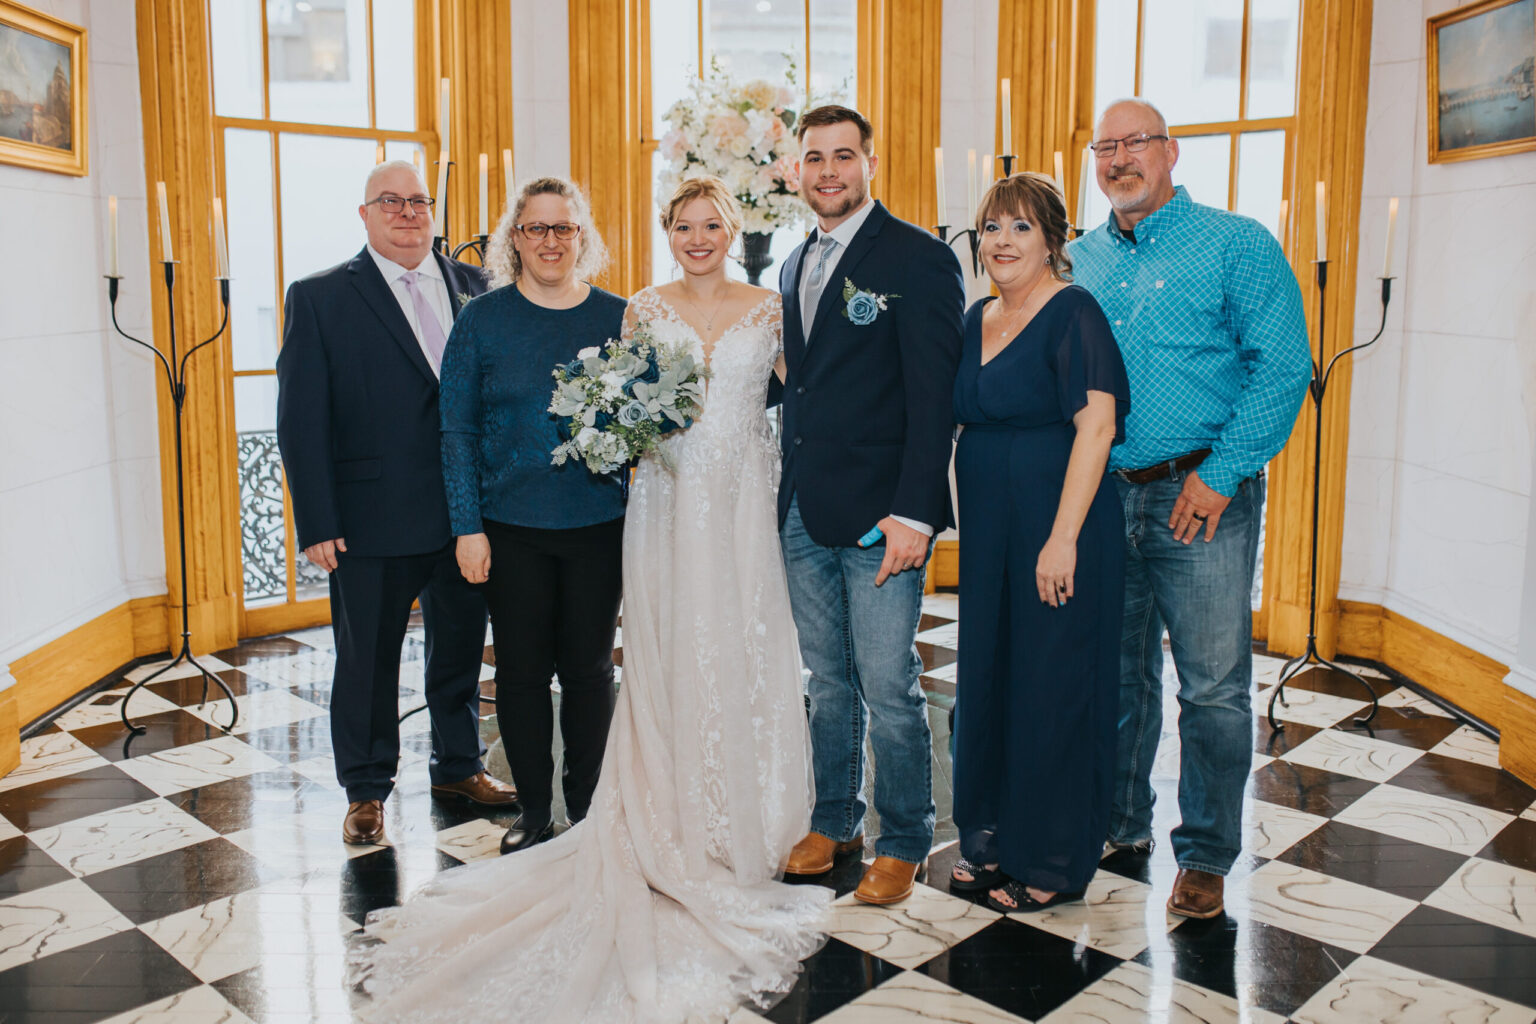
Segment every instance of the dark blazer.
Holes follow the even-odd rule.
[[[293,283],[287,292],[283,344],[278,359],[278,440],[293,504],[299,548],[343,537],[351,554],[376,557],[421,554],[441,549],[452,540],[441,463],[439,383],[396,299],[366,247],[351,260]],[[481,270],[432,253],[443,273],[455,318],[465,298],[487,290]]]
[[[821,296],[807,343],[798,299],[804,254],[817,238],[816,231],[785,261],[780,277],[787,372],[783,392],[783,473],[779,494],[779,520],[782,525],[794,496],[809,536],[823,546],[851,546],[881,519],[893,514],[932,525],[937,532],[953,524],[948,478],[953,432],[952,392],[961,348],[964,293],[959,262],[952,251],[930,233],[897,219],[878,202],[840,259]],[[874,322],[860,327],[844,315],[844,280],[863,290],[892,297]]]

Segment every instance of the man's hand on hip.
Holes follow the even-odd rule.
[[[885,536],[885,555],[875,581],[875,586],[879,587],[890,577],[905,571],[922,567],[925,563],[928,553],[930,537],[888,515],[877,524]]]
[[[1218,493],[1205,484],[1196,471],[1191,471],[1186,477],[1168,524],[1176,539],[1188,545],[1204,527],[1206,543],[1213,539],[1221,516],[1231,499]]]
[[[333,571],[338,567],[337,552],[346,552],[346,546],[344,538],[339,537],[332,540],[328,540],[304,549],[304,556],[314,565],[323,569],[328,573]]]

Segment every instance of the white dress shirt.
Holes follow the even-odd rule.
[[[802,263],[801,280],[799,284],[799,299],[802,311],[802,322],[808,326],[813,323],[816,310],[806,308],[809,278],[814,267],[814,257],[820,256],[818,251],[822,237],[830,237],[839,244],[828,258],[824,271],[823,297],[829,289],[834,289],[841,295],[842,287],[840,282],[835,282],[834,273],[849,245],[874,209],[875,201],[867,195],[864,204],[833,229],[823,234],[819,229],[815,244],[807,247]],[[891,518],[926,536],[933,537],[934,526],[893,514]]]
[[[415,269],[418,273],[417,286],[438,320],[445,338],[450,334],[453,322],[452,309],[446,281],[434,256],[430,252]],[[423,342],[414,304],[401,278],[409,270],[381,254],[369,244],[367,249],[396,299],[428,363],[440,377],[440,370]]]

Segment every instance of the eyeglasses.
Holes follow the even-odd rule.
[[[1108,159],[1114,155],[1118,146],[1123,145],[1126,151],[1133,154],[1144,151],[1150,142],[1154,140],[1167,140],[1169,136],[1162,134],[1152,134],[1141,133],[1121,138],[1100,140],[1090,144],[1090,148],[1098,159]]]
[[[533,223],[515,225],[516,230],[526,238],[536,241],[541,241],[552,231],[557,239],[564,241],[574,238],[580,230],[580,225],[568,222],[563,222],[555,224]]]
[[[385,195],[369,201],[363,205],[372,205],[376,204],[387,214],[393,216],[401,214],[408,204],[416,214],[425,214],[433,208],[435,202],[432,198],[417,196],[408,198],[392,195]]]

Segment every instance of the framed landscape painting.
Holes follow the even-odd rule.
[[[0,162],[73,175],[87,174],[86,85],[86,51],[85,30],[8,0],[0,0]]]
[[[1427,33],[1429,162],[1438,163],[1473,159],[1536,149],[1536,82],[1532,82],[1536,61],[1536,0],[1482,0],[1429,19]]]

